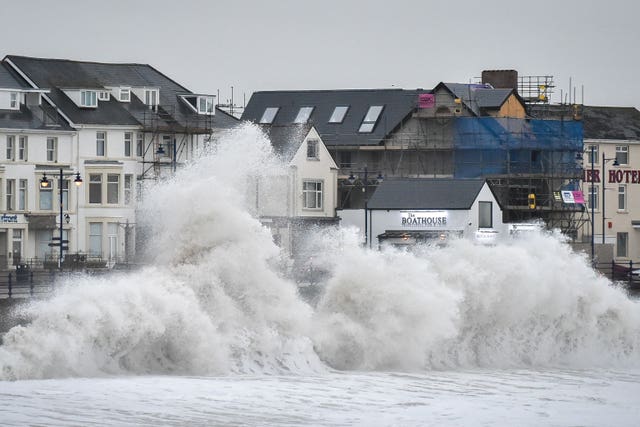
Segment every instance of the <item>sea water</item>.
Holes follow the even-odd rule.
[[[585,256],[574,253],[559,234],[541,232],[488,247],[460,239],[444,247],[418,247],[408,251],[391,248],[380,251],[362,248],[354,229],[308,230],[307,248],[325,273],[320,283],[297,283],[290,277],[291,262],[273,242],[270,232],[259,223],[251,189],[256,176],[276,177],[286,173],[286,167],[271,151],[269,141],[254,126],[245,126],[229,134],[209,152],[168,180],[147,189],[141,216],[151,228],[147,266],[137,271],[103,277],[73,276],[60,283],[54,296],[20,307],[18,315],[31,319],[27,325],[15,327],[3,335],[0,355],[0,425],[638,425],[640,396],[640,306],[621,289],[591,269]]]

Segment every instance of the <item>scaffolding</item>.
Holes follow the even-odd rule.
[[[360,147],[355,154],[356,159],[347,166],[353,171],[367,165],[370,172],[381,173],[386,177],[421,177],[486,178],[491,185],[502,208],[505,222],[520,222],[533,219],[543,219],[549,228],[557,228],[568,235],[575,238],[579,229],[589,220],[588,213],[582,204],[566,204],[559,195],[561,191],[578,190],[583,168],[579,156],[582,152],[582,122],[572,117],[568,119],[548,119],[446,116],[424,118],[417,113],[407,120],[378,147]],[[342,206],[357,207],[359,196],[353,194],[347,182],[342,179],[340,200]],[[350,172],[339,160],[343,177]],[[535,208],[529,203],[531,194],[535,195]],[[336,152],[337,159],[343,156]]]
[[[156,179],[163,176],[163,171],[168,170],[174,173],[179,165],[189,158],[189,143],[193,136],[203,135],[210,140],[213,129],[213,114],[186,114],[176,111],[176,105],[158,105],[144,111],[142,118],[143,132],[144,136],[142,158],[142,170],[139,179]]]

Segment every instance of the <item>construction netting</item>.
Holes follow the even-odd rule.
[[[579,156],[583,149],[583,127],[581,121],[569,120],[550,120],[483,117],[478,118],[456,118],[454,128],[455,178],[469,178],[492,175],[535,174],[546,174],[558,176],[571,176],[579,174],[581,170],[581,162]]]

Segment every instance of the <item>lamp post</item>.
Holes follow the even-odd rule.
[[[365,247],[369,246],[370,248],[371,243],[369,237],[368,205],[368,188],[369,184],[368,173],[368,169],[365,164],[363,171],[364,179],[359,181],[363,187],[362,190],[364,194],[364,215]],[[353,185],[356,183],[356,177],[351,171],[348,179],[349,183]],[[375,182],[378,184],[382,182],[384,178],[379,172]]]
[[[603,150],[602,157],[602,180],[603,184],[602,193],[602,244],[605,244],[605,206],[606,208],[605,200],[606,170],[605,172],[607,162],[613,160],[612,166],[619,166],[619,162],[618,162],[617,158],[605,158],[605,154]]]
[[[595,147],[596,146],[592,145],[590,159],[591,163],[590,194],[589,198],[591,206],[591,261],[593,265],[595,257],[595,202],[594,204],[595,189],[593,181],[594,177],[595,150]]]
[[[66,218],[68,224],[70,220],[69,214],[64,215],[63,210],[63,184],[65,175],[63,169],[59,168],[59,183],[58,187],[59,193],[59,233],[58,242],[50,244],[50,246],[59,247],[58,265],[58,269],[62,271],[62,264],[64,251],[69,248],[63,245],[69,242],[63,239],[63,220]],[[40,188],[51,188],[51,183],[44,172],[40,182]],[[69,174],[66,176],[71,176],[75,175],[74,183],[79,187],[83,183],[79,172]]]

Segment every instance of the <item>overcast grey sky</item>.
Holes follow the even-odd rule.
[[[217,1],[191,0],[0,0],[0,55],[7,54],[108,62],[137,62],[150,64],[194,92],[216,94],[219,89],[222,103],[230,98],[233,85],[235,104],[242,104],[244,95],[247,101],[253,91],[287,89],[374,88],[392,87],[431,88],[439,82],[468,82],[486,69],[517,69],[521,75],[554,75],[556,86],[552,102],[560,102],[560,90],[567,94],[570,77],[580,103],[584,86],[584,102],[589,105],[640,106],[639,72],[640,4],[637,0],[541,0],[524,2],[516,0],[453,1],[409,0],[239,0]]]

